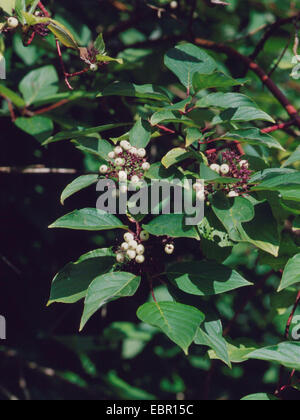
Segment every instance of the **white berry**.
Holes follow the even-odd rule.
[[[116,256],[116,259],[118,263],[124,263],[125,259],[125,258],[124,254],[120,253],[119,252]]]
[[[203,183],[198,183],[198,182],[194,184],[193,187],[194,191],[198,192],[201,191],[203,192],[204,191],[204,187]]]
[[[173,244],[168,244],[167,246],[166,244],[165,250],[166,254],[171,255],[174,253],[175,247]]]
[[[123,152],[123,151],[122,147],[118,146],[114,149],[115,154],[118,155],[122,154]]]
[[[145,257],[142,255],[138,255],[135,260],[137,262],[135,263],[142,264],[145,262]]]
[[[97,64],[91,64],[90,66],[90,70],[93,72],[97,72],[99,68]]]
[[[247,168],[249,168],[249,162],[247,160],[243,160],[239,163],[240,167],[245,168],[249,169]]]
[[[223,175],[227,175],[230,171],[230,169],[229,165],[225,164],[223,164],[222,166],[221,164],[220,171]]]
[[[107,165],[102,165],[101,167],[100,165],[99,172],[104,175],[105,174],[107,174],[108,170],[109,169]]]
[[[127,251],[129,250],[129,244],[126,242],[124,242],[123,244],[122,242],[121,249],[126,252]]]
[[[142,231],[140,235],[140,239],[143,241],[148,241],[150,237],[149,233],[146,231]]]
[[[136,254],[135,250],[128,250],[127,252],[127,256],[128,256],[130,260],[134,260],[136,258]]]
[[[118,166],[123,166],[125,162],[124,159],[120,158],[117,158],[115,161],[115,165]]]
[[[144,158],[146,155],[146,150],[142,148],[138,150],[137,154],[140,158]]]
[[[232,198],[239,197],[239,194],[237,192],[233,191],[231,191],[227,196],[227,197]]]
[[[218,173],[219,175],[220,171],[220,165],[216,164],[212,164],[210,167],[211,170]]]
[[[113,151],[108,154],[109,159],[114,159],[116,156],[114,152]]]
[[[145,171],[148,171],[151,167],[150,163],[146,162],[145,161],[142,165],[142,169]]]
[[[178,6],[178,2],[176,1],[171,1],[170,6],[172,9],[176,9]]]
[[[139,255],[143,255],[145,252],[145,247],[142,245],[138,245],[136,249],[136,253]]]
[[[124,171],[120,171],[119,174],[119,179],[122,183],[122,181],[126,181],[127,179],[127,173]]]
[[[131,147],[130,143],[128,141],[124,140],[125,141],[121,141],[120,145],[124,150],[128,151]]]
[[[124,235],[124,239],[128,244],[129,242],[134,240],[134,236],[130,233],[129,232]]]
[[[133,240],[128,243],[130,249],[135,250],[137,249],[138,245],[137,241]]]
[[[129,149],[129,153],[133,155],[137,155],[138,153],[138,149],[134,147],[132,147]]]
[[[18,27],[19,23],[17,19],[14,17],[10,17],[7,21],[7,23],[9,27],[14,29]]]

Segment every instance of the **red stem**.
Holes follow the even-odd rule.
[[[40,3],[39,1],[38,6],[46,17],[50,17],[50,14],[49,13],[42,3],[41,1]]]
[[[67,86],[70,90],[74,90],[70,83],[68,79],[68,74],[65,69],[65,66],[63,61],[62,56],[60,45],[58,39],[56,39],[56,44],[57,50],[59,57],[60,61],[64,76],[65,80],[65,82]]]
[[[40,115],[51,111],[64,105],[68,103],[69,101],[68,99],[64,99],[59,102],[48,107],[43,108],[39,110],[33,112],[34,115]]]
[[[157,125],[158,128],[162,130],[171,134],[176,134],[176,133],[175,131],[168,128],[162,125]]]
[[[284,129],[289,127],[295,124],[295,121],[291,120],[293,121],[283,122],[285,123],[279,123],[270,127],[264,128],[266,129],[261,130],[262,133],[266,133],[265,134],[274,132],[278,130],[284,130]]]
[[[32,43],[35,37],[36,33],[37,32],[33,32],[30,37],[26,43],[26,46],[30,46]]]

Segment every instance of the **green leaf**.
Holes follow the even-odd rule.
[[[293,165],[295,163],[299,163],[300,161],[300,146],[299,146],[284,163],[282,166],[283,167],[287,167]]]
[[[150,84],[142,85],[137,85],[132,83],[122,82],[116,82],[111,85],[105,88],[97,97],[114,96],[124,96],[140,98],[145,99],[150,99],[167,102],[170,102],[170,100],[163,89],[159,87]]]
[[[188,355],[188,351],[190,346],[194,340],[199,326],[204,321],[205,317],[199,310],[194,307],[172,302],[157,302],[153,303],[146,303],[138,309],[137,316],[142,321],[158,328],[161,330],[175,343]]]
[[[74,303],[85,297],[88,288],[92,281],[101,274],[110,271],[115,262],[115,254],[109,249],[98,249],[90,252],[82,256],[74,263],[67,264],[55,277],[52,284],[50,297],[48,305],[49,305],[55,302],[66,303]]]
[[[197,230],[195,226],[186,226],[185,221],[186,216],[179,214],[172,214],[168,215],[161,215],[155,218],[148,224],[142,227],[151,234],[157,236],[169,236],[175,238],[190,238],[199,240],[199,235]]]
[[[239,197],[233,200],[229,200],[222,194],[216,194],[213,199],[213,211],[227,230],[231,239],[237,242],[247,242],[277,257],[280,245],[280,238],[277,223],[272,213],[268,203],[263,203],[255,206],[255,209],[252,203],[244,197]]]
[[[0,8],[4,10],[7,14],[12,15],[13,13],[13,9],[15,9],[15,6],[16,0],[0,0]]]
[[[297,254],[297,255],[290,259],[285,268],[283,274],[280,286],[278,290],[278,292],[279,292],[293,285],[300,283],[300,269],[299,271],[300,263],[300,254]]]
[[[262,133],[259,129],[255,128],[249,128],[245,129],[242,129],[227,133],[222,137],[225,140],[238,141],[244,143],[250,144],[256,146],[265,146],[269,148],[273,148],[284,151],[285,150],[277,140],[273,137],[271,135]]]
[[[213,119],[212,124],[215,125],[220,124],[226,122],[243,122],[256,121],[258,120],[267,121],[275,124],[275,120],[265,112],[260,110],[253,107],[240,107],[236,108],[229,108],[224,111]]]
[[[123,59],[113,58],[109,56],[105,55],[98,54],[96,57],[97,62],[107,62],[105,63],[112,62],[117,62],[119,64],[124,64],[124,60]]]
[[[151,127],[149,123],[145,120],[142,120],[140,117],[138,120],[131,130],[129,136],[131,145],[138,148],[146,148],[150,141],[151,137]]]
[[[13,91],[1,84],[0,85],[0,94],[1,94],[10,100],[13,104],[14,105],[19,108],[24,108],[26,104],[22,97],[21,97]]]
[[[225,109],[232,109],[230,108],[236,109],[242,107],[254,108],[257,109],[258,107],[254,101],[249,97],[245,95],[237,93],[225,93],[220,92],[216,93],[212,93],[197,101],[196,106],[203,108],[208,108],[213,107]]]
[[[242,85],[248,80],[240,80],[234,79],[227,75],[221,72],[213,72],[215,73],[207,74],[195,73],[193,77],[193,87],[196,92],[204,89],[215,88],[227,88],[235,86]]]
[[[19,21],[23,24],[26,22],[22,13],[26,11],[26,1],[24,0],[16,0],[15,3],[15,9],[16,15]]]
[[[103,34],[101,32],[101,35],[100,33],[95,41],[94,46],[96,50],[97,50],[100,55],[104,55],[106,48],[105,43],[103,38]]]
[[[152,164],[150,169],[145,173],[145,177],[149,179],[156,180],[164,180],[170,182],[174,181],[175,180],[182,180],[183,176],[183,175],[176,167],[172,167],[168,169],[167,169],[159,162]]]
[[[45,145],[56,142],[66,140],[76,139],[96,133],[112,130],[112,129],[131,125],[131,123],[113,123],[115,124],[110,124],[84,129],[79,130],[79,129],[73,131],[61,132],[56,135],[49,138],[44,144]]]
[[[171,150],[163,157],[162,162],[163,166],[168,169],[172,166],[176,164],[193,156],[191,153],[182,148],[175,148]]]
[[[190,90],[192,87],[193,78],[195,73],[208,74],[212,73],[217,67],[216,63],[210,55],[209,55],[203,50],[192,44],[183,44],[185,45],[180,45],[168,51],[165,57],[165,64],[178,78],[185,87]]]
[[[228,349],[228,345],[223,335],[223,331],[222,322],[219,320],[215,321],[205,322],[204,328],[199,328],[195,340],[195,344],[207,346],[214,350],[216,354],[228,367],[232,367],[229,355]]]
[[[93,208],[87,208],[80,210],[76,210],[62,217],[52,224],[49,228],[62,228],[76,230],[99,231],[115,229],[127,229],[117,217],[113,215],[97,209]]]
[[[279,401],[279,399],[270,394],[266,394],[260,393],[262,394],[253,394],[245,397],[240,401],[275,401]]]
[[[125,297],[133,296],[136,292],[140,284],[141,278],[133,274],[124,272],[116,272],[102,275],[96,278],[89,287],[85,300],[83,315],[81,321],[80,330],[81,332],[88,321],[102,306],[112,301]]]
[[[24,77],[19,86],[19,89],[23,96],[27,106],[28,106],[46,97],[56,94],[58,90],[58,82],[59,80],[57,72],[54,66],[49,65],[36,70],[31,71]]]
[[[278,191],[281,195],[284,200],[290,201],[294,201],[299,202],[300,200],[300,171],[295,171],[297,172],[287,174],[270,176],[260,184],[252,189],[254,191]]]
[[[296,342],[284,342],[277,345],[259,349],[251,353],[247,356],[249,360],[250,359],[262,360],[278,364],[283,366],[289,369],[294,369],[298,371],[300,370],[300,343]]]
[[[163,122],[166,124],[169,123],[177,123],[185,125],[191,127],[198,127],[198,124],[196,123],[192,120],[183,115],[181,115],[179,111],[174,111],[166,109],[162,109],[162,110],[155,112],[152,116],[150,120],[151,126],[155,126]]]
[[[167,268],[167,275],[169,280],[181,290],[189,294],[200,296],[208,296],[222,294],[242,287],[251,286],[252,284],[245,279],[237,272],[223,265],[218,264],[212,261],[204,262],[206,261],[196,262],[189,262],[175,263]]]
[[[28,134],[33,136],[41,143],[51,135],[54,129],[53,121],[49,118],[41,116],[33,116],[35,117],[27,118],[21,117],[17,118],[15,122],[16,126]]]
[[[75,145],[77,149],[85,153],[88,153],[98,158],[99,162],[106,162],[109,160],[108,155],[113,150],[113,146],[109,142],[105,140],[100,138],[99,134],[94,134],[82,138],[78,138],[72,141]]]
[[[88,187],[94,184],[98,181],[99,177],[98,175],[83,175],[74,180],[74,181],[65,188],[61,196],[61,202],[63,206],[65,201],[65,200],[70,197],[74,194],[82,190],[83,189]]]

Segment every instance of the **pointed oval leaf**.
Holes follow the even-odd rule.
[[[190,262],[175,263],[167,268],[167,275],[170,281],[181,290],[189,294],[200,296],[208,296],[220,294],[240,288],[253,285],[242,277],[238,272],[231,269],[230,268],[212,261],[195,262],[189,261]]]
[[[172,302],[157,302],[155,303],[146,303],[138,309],[137,316],[142,321],[158,328],[161,330],[175,343],[188,355],[188,350],[195,338],[199,326],[201,325],[205,318],[204,314],[194,307]]]
[[[80,330],[82,330],[88,321],[103,305],[120,298],[132,296],[135,294],[140,284],[141,278],[133,274],[124,272],[116,272],[105,274],[96,278],[90,285],[86,296],[84,310],[81,322]]]
[[[295,255],[292,259],[290,259],[285,268],[283,274],[282,278],[278,292],[282,291],[291,286],[300,283],[300,269],[299,271],[300,263],[300,254]]]
[[[128,229],[117,217],[104,211],[98,209],[92,208],[84,208],[86,209],[76,210],[62,217],[48,227],[51,228],[62,228],[76,230],[98,231],[116,229]]]
[[[61,196],[61,203],[64,204],[65,200],[70,197],[74,194],[82,190],[83,189],[88,187],[92,185],[98,181],[99,177],[98,175],[83,175],[74,180],[73,182],[66,187]]]

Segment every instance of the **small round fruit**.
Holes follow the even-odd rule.
[[[225,164],[223,164],[222,166],[221,164],[220,170],[221,174],[226,175],[230,172],[230,168],[229,165]]]
[[[134,240],[134,238],[133,234],[132,234],[128,232],[128,234],[127,232],[124,236],[124,240],[128,243]]]
[[[136,253],[139,255],[143,255],[145,252],[145,247],[142,245],[138,245],[136,249]]]
[[[119,174],[119,179],[122,183],[122,181],[126,181],[127,179],[127,173],[124,171],[120,171]]]
[[[242,160],[239,164],[240,167],[243,168],[247,168],[248,170],[249,166],[249,162],[246,160]]]
[[[137,249],[138,245],[137,241],[133,240],[128,243],[130,249],[135,250]]]
[[[210,167],[210,169],[214,171],[215,172],[220,173],[220,165],[216,164],[212,164]]]
[[[125,163],[124,159],[120,158],[116,158],[118,159],[115,159],[115,165],[118,166],[123,166]]]
[[[231,191],[227,196],[227,197],[232,198],[239,197],[239,194],[237,192],[233,191]]]
[[[104,175],[107,174],[108,170],[109,169],[107,165],[102,165],[101,167],[100,165],[99,172]]]
[[[132,147],[129,149],[129,153],[136,156],[138,153],[138,149],[134,147]]]
[[[115,159],[116,156],[114,152],[110,152],[108,155],[109,159]]]
[[[174,0],[175,1],[171,1],[170,5],[171,9],[176,9],[178,6],[178,2]]]
[[[138,263],[139,264],[143,264],[145,262],[145,258],[144,255],[138,255],[135,260],[137,264]]]
[[[175,246],[172,244],[167,244],[165,248],[165,250],[166,254],[171,255],[173,254],[175,250]]]
[[[145,161],[142,165],[142,169],[146,172],[146,171],[150,170],[151,166],[150,163],[146,162]]]
[[[201,191],[203,192],[204,191],[204,187],[203,183],[198,183],[198,182],[194,184],[193,187],[194,191],[198,192]]]
[[[123,153],[123,148],[119,146],[117,146],[114,150],[115,155],[119,155]]]
[[[138,176],[134,175],[131,179],[131,182],[134,184],[138,184],[140,182],[140,178]]]
[[[120,147],[121,147],[125,150],[128,151],[131,147],[130,143],[128,141],[124,140],[122,142],[121,140]]]
[[[121,248],[124,252],[127,252],[129,249],[129,244],[127,242],[123,242],[125,243],[122,243]]]
[[[140,239],[143,241],[148,241],[150,237],[150,234],[146,231],[142,231],[140,235]]]
[[[131,249],[127,251],[127,255],[130,260],[134,260],[136,258],[136,254],[135,250],[131,250]]]
[[[139,148],[137,153],[138,157],[143,158],[146,156],[146,150],[142,148],[140,150]]]
[[[97,72],[99,68],[97,64],[91,64],[90,66],[90,70],[93,72]]]
[[[19,26],[19,22],[18,19],[17,19],[14,17],[10,17],[9,19],[8,17],[7,23],[10,28],[14,29],[18,27]]]
[[[118,263],[124,263],[125,261],[125,255],[123,253],[119,253],[116,255],[116,259]]]

